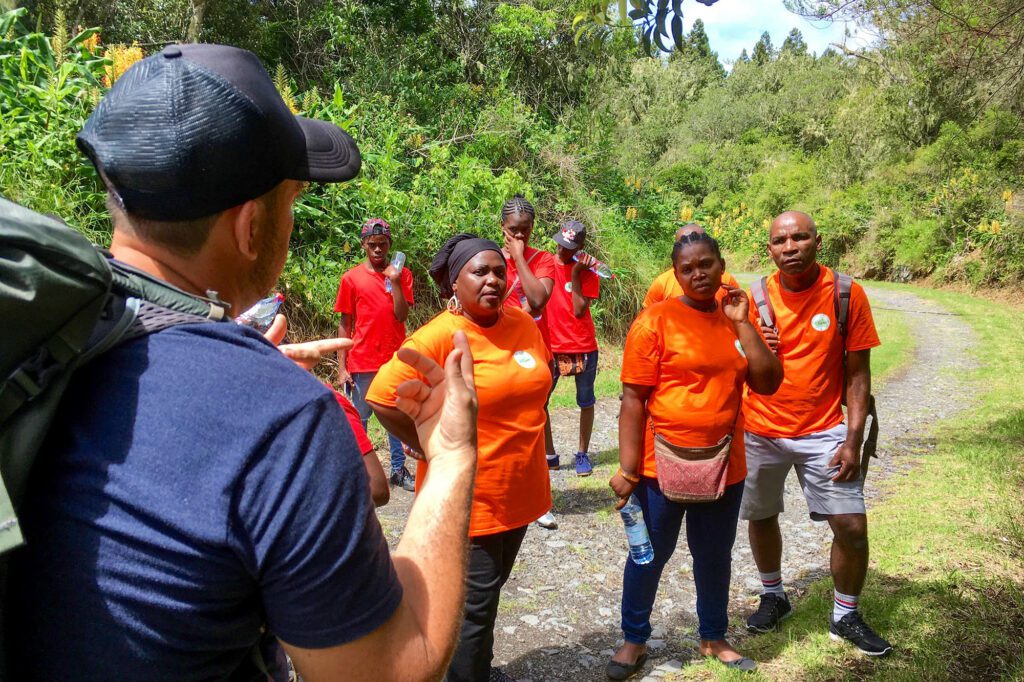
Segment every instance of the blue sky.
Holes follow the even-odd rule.
[[[802,17],[788,11],[781,0],[721,0],[708,7],[691,0],[683,3],[684,27],[688,33],[696,19],[703,19],[712,50],[717,52],[722,63],[734,61],[745,47],[750,52],[763,31],[768,31],[776,48],[780,47],[789,31],[795,27],[800,30],[810,50],[820,54],[832,43],[842,43],[846,25],[839,23],[810,22]],[[846,43],[851,47],[863,47],[867,38],[857,38],[857,27],[850,23],[849,28],[855,36]]]

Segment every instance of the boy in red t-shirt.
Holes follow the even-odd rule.
[[[586,237],[586,227],[578,221],[570,220],[562,223],[560,230],[551,237],[558,244],[553,291],[545,310],[553,359],[554,386],[562,375],[574,375],[576,386],[576,402],[580,409],[579,448],[575,457],[575,468],[577,476],[589,476],[593,470],[588,453],[593,426],[596,400],[594,389],[598,363],[598,349],[594,324],[590,310],[591,303],[599,297],[599,277],[589,268],[596,263],[595,259],[582,251]]]
[[[404,323],[413,304],[412,275],[408,267],[396,268],[390,264],[389,252],[392,244],[392,236],[389,224],[381,218],[370,218],[361,229],[361,244],[368,258],[344,274],[341,280],[334,310],[342,314],[339,326],[339,337],[353,339],[353,348],[338,352],[340,384],[350,392],[353,403],[359,412],[363,427],[367,427],[371,410],[365,399],[366,391],[380,367],[389,360],[405,339],[406,332]],[[414,491],[414,477],[405,466],[405,455],[401,441],[389,433],[388,437],[391,462],[390,482],[408,491]]]

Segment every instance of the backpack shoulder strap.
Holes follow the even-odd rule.
[[[840,334],[845,339],[848,332],[848,326],[849,310],[853,279],[850,275],[840,273],[833,269],[831,269],[834,281],[834,303],[836,320]]]
[[[762,277],[751,285],[751,291],[754,303],[758,311],[762,324],[767,327],[775,328],[775,320],[774,311],[768,295],[767,286],[767,277]]]

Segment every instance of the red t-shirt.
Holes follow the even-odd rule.
[[[325,384],[331,390],[344,413],[351,427],[361,454],[366,455],[375,451],[362,424],[358,411],[350,401],[341,393],[329,385]]]
[[[395,317],[392,296],[386,289],[384,274],[375,272],[364,262],[352,268],[343,275],[333,311],[353,316],[352,347],[348,354],[347,367],[349,372],[375,372],[389,360],[405,339],[406,331],[404,324]],[[403,268],[401,275],[401,286],[409,305],[413,306],[412,275],[408,268]]]
[[[547,278],[554,280],[556,267],[554,256],[550,253],[527,246],[524,250],[524,257],[531,271],[536,278],[541,279]],[[508,294],[504,301],[505,305],[521,309],[524,308],[523,301],[525,297],[514,260],[510,256],[507,260],[507,278]],[[534,312],[534,319],[540,330],[545,343],[550,347],[549,332],[543,309],[539,315]]]
[[[550,347],[553,353],[588,353],[598,349],[595,328],[589,306],[582,318],[577,318],[573,312],[572,273],[575,261],[566,264],[556,262],[554,284],[551,296],[544,310],[544,316],[548,326]],[[600,285],[598,276],[587,268],[580,273],[581,294],[587,298],[596,300],[599,296]]]

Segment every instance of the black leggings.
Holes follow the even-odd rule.
[[[528,527],[523,527],[490,535],[471,538],[466,586],[465,617],[461,630],[459,641],[446,677],[447,682],[485,682],[489,679],[493,650],[494,636],[493,632],[498,609],[501,588],[507,581]]]

